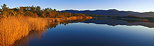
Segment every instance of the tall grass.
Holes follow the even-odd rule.
[[[25,37],[26,35],[27,37],[31,30],[32,31],[42,31],[48,28],[48,26],[52,26],[52,27],[56,26],[59,22],[65,22],[73,20],[77,20],[84,19],[84,17],[77,17],[77,16],[66,18],[49,18],[51,19],[39,18],[40,17],[35,18],[23,16],[10,16],[6,18],[0,18],[0,46],[12,46],[15,42],[15,41],[19,40],[24,37]]]
[[[41,18],[37,18],[27,17],[23,17],[19,16],[21,17],[14,16],[10,16],[12,17],[2,18],[0,20],[0,46],[9,46],[13,45],[15,41],[20,39],[23,38],[23,37],[28,35],[30,31],[40,31],[46,29],[48,24],[48,21]]]

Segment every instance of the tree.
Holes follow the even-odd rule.
[[[28,11],[26,11],[24,15],[25,16],[36,17],[37,17],[39,16],[35,13]]]
[[[39,7],[38,5],[36,8],[37,11],[40,11],[41,9],[40,5]]]
[[[4,4],[0,7],[2,7],[2,12],[1,13],[3,17],[8,17],[10,15],[10,11],[6,4]]]
[[[44,17],[46,17],[46,13],[44,12],[43,11],[40,17],[46,18]]]
[[[67,12],[63,12],[62,14],[66,17],[71,17],[73,15],[71,13]]]
[[[2,16],[2,9],[0,9],[0,19]]]
[[[1,8],[0,11],[0,15],[2,11],[2,10]]]
[[[2,7],[2,9],[0,9],[0,17],[4,17],[13,16],[19,16],[17,15],[22,16],[26,16],[35,17],[39,17],[37,16],[45,18],[46,17],[50,18],[54,18],[59,17],[60,18],[65,17],[78,16],[84,17],[85,15],[86,14],[81,14],[75,13],[77,14],[72,13],[74,14],[67,12],[59,12],[55,9],[47,8],[43,9],[42,10],[40,6],[31,6],[16,8],[14,8],[10,9],[9,6],[8,8],[6,4],[4,4],[0,7]]]
[[[2,6],[2,10],[5,11],[7,11],[9,9],[6,4],[3,4]]]
[[[48,12],[53,11],[51,8],[45,8],[44,11]]]
[[[65,16],[63,15],[58,15],[57,18],[63,18]]]
[[[0,9],[0,12],[2,12],[2,9]]]
[[[47,17],[51,18],[55,18],[56,16],[56,11],[51,11]]]

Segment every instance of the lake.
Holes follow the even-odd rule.
[[[109,19],[100,19],[96,18],[98,19],[93,19],[80,22],[74,22],[59,24],[54,24],[50,26],[47,30],[38,32],[31,32],[28,36],[23,38],[23,39],[16,41],[17,42],[13,45],[16,46],[154,46],[154,27],[154,23],[152,22],[132,22],[123,20]]]

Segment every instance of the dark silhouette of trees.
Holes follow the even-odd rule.
[[[7,11],[9,9],[6,4],[3,4],[2,7],[3,11]]]
[[[0,12],[2,12],[2,9],[0,9]]]

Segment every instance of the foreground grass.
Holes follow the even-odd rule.
[[[35,17],[37,18],[22,16],[9,16],[11,17],[4,18],[0,18],[0,46],[12,46],[15,42],[16,41],[21,39],[26,36],[28,36],[28,34],[32,31],[42,31],[48,28],[48,26],[55,26],[53,24],[61,22],[64,22],[76,20],[90,19],[93,17],[85,16],[87,17],[78,16],[74,16],[66,18],[43,18]]]
[[[40,31],[46,29],[48,24],[48,21],[41,18],[37,18],[27,17],[18,17],[10,16],[12,17],[2,18],[0,20],[0,46],[12,46],[10,45],[14,44],[15,41],[20,39],[23,38],[23,37],[28,35],[30,31]]]

